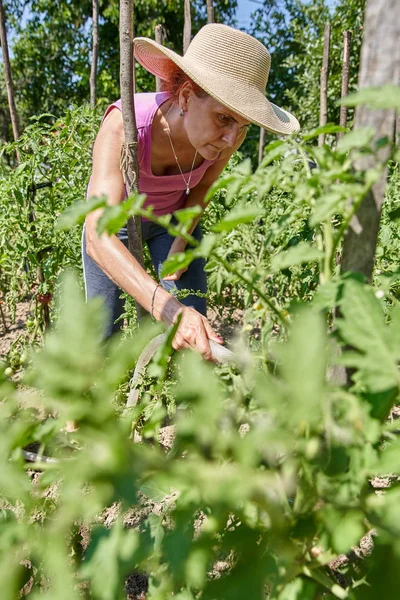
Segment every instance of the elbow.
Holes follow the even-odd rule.
[[[95,256],[96,252],[95,253],[96,241],[98,240],[98,236],[96,234],[95,227],[96,229],[96,224],[86,218],[85,225],[85,234],[83,239],[84,241],[84,250],[89,257],[95,260]]]

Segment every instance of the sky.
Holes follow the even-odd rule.
[[[236,15],[237,19],[237,26],[240,28],[248,28],[251,22],[250,16],[255,10],[262,4],[261,0],[237,0],[238,6]],[[337,0],[328,0],[327,3],[328,5],[333,7]]]
[[[240,28],[247,28],[250,23],[250,14],[258,8],[258,0],[257,0],[257,4],[254,0],[238,0],[238,6],[236,14],[237,22],[237,26]]]

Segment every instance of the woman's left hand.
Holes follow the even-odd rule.
[[[164,281],[175,281],[179,280],[182,274],[186,271],[187,271],[187,267],[180,269],[174,273],[166,276],[166,277],[163,278]]]
[[[167,258],[169,258],[175,254],[180,253],[185,251],[187,243],[183,239],[178,237],[174,239],[169,252]],[[186,271],[188,267],[186,267],[177,270],[175,273],[166,276],[162,280],[169,281],[175,281],[179,280],[182,274]]]

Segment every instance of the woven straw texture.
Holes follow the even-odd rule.
[[[201,29],[191,42],[184,57],[148,38],[135,38],[134,43],[134,54],[139,63],[147,70],[161,79],[166,79],[173,63],[185,72],[190,78],[215,99],[242,117],[274,133],[289,134],[299,131],[300,127],[296,118],[288,112],[269,102],[265,95],[265,90],[268,80],[271,62],[270,54],[260,42],[248,34],[222,24],[208,24]]]

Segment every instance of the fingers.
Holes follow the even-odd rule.
[[[207,320],[207,319],[203,318],[204,322],[204,326],[207,334],[207,337],[211,340],[221,344],[224,342],[223,338],[216,333]]]
[[[205,317],[192,308],[185,307],[182,313],[182,317],[181,322],[175,336],[172,344],[174,349],[191,348],[198,351],[208,360],[213,360],[209,342],[209,338],[218,343],[224,342],[221,337],[217,335]]]
[[[172,274],[168,275],[167,276],[163,278],[165,281],[178,281],[181,276],[187,269],[186,267],[185,269],[181,269]]]
[[[178,272],[167,276],[162,279],[165,281],[177,281],[180,277],[181,273]]]

